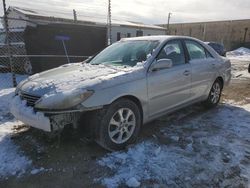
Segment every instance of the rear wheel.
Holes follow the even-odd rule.
[[[205,104],[206,106],[212,108],[210,107],[214,107],[219,103],[221,95],[222,89],[222,85],[221,81],[217,79],[213,84],[208,97],[206,101],[205,100]]]
[[[97,125],[96,138],[97,143],[106,149],[113,151],[114,150],[119,150],[123,149],[128,145],[134,142],[138,136],[141,124],[141,117],[139,109],[137,105],[133,101],[126,99],[121,99],[116,101],[106,108],[105,112],[100,112],[99,117],[100,118],[99,125]]]

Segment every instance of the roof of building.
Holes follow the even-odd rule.
[[[107,24],[107,19],[104,15],[104,17],[95,17],[87,16],[77,15],[77,22],[75,22],[73,17],[73,13],[65,12],[59,12],[53,11],[49,12],[45,10],[33,9],[18,7],[16,7],[10,6],[8,10],[9,12],[14,11],[20,14],[20,13],[24,15],[30,19],[36,20],[40,20],[52,22],[59,22],[66,23],[66,22],[87,24],[99,25],[103,26]],[[120,20],[112,19],[112,26],[118,26],[135,27],[161,30],[165,30],[165,28],[158,26],[154,25],[150,25],[142,23],[133,22],[129,21],[124,21]]]
[[[165,41],[169,39],[189,39],[198,40],[198,39],[191,37],[187,36],[171,35],[156,35],[154,36],[143,36],[139,37],[125,38],[121,39],[121,41],[127,41],[142,40],[157,41],[161,41],[161,42]]]
[[[212,23],[212,24],[216,23],[231,22],[250,22],[250,19],[237,19],[233,20],[222,20],[206,21],[203,22],[201,21],[194,22],[196,21],[192,22],[186,22],[174,23],[170,23],[170,25],[180,25],[191,24],[189,25],[193,24],[191,25],[200,24],[208,24]],[[158,24],[158,26],[166,27],[167,26],[167,22],[166,24]]]

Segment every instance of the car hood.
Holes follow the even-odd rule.
[[[41,96],[45,94],[50,94],[63,92],[72,90],[83,89],[91,89],[95,90],[102,89],[134,80],[139,79],[143,76],[144,68],[142,64],[138,64],[137,66],[133,67],[122,67],[99,65],[92,65],[84,63],[75,63],[61,66],[57,68],[34,75],[30,77],[19,85],[18,88],[24,92],[29,93],[35,95]]]

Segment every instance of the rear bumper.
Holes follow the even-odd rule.
[[[27,106],[25,101],[22,101],[19,96],[15,96],[12,101],[11,103],[10,110],[12,114],[13,114],[15,118],[32,127],[43,130],[43,131],[50,132],[52,131],[50,120],[50,119],[40,112],[35,112],[32,107]]]

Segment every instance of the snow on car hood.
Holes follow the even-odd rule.
[[[25,92],[30,93],[37,95],[52,94],[66,91],[75,90],[80,88],[101,89],[134,80],[136,80],[142,77],[144,70],[142,63],[137,63],[139,64],[134,67],[109,66],[103,65],[94,65],[83,63],[75,63],[61,66],[57,68],[34,75],[30,77],[24,82],[20,84],[20,89]]]

